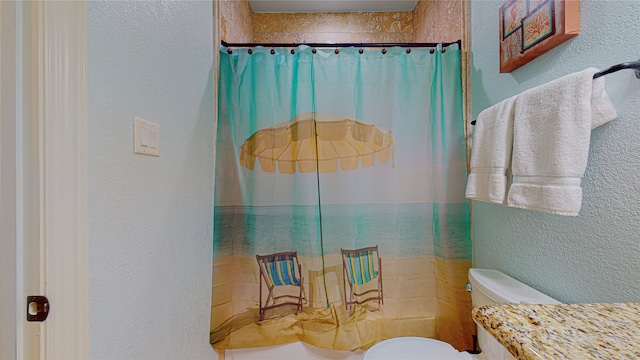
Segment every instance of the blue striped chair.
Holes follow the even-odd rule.
[[[374,246],[351,250],[341,249],[343,264],[345,303],[345,307],[349,310],[353,304],[361,304],[373,300],[378,300],[378,307],[383,304],[382,267],[381,257],[379,257],[378,246]],[[377,286],[365,286],[366,284],[377,280]]]
[[[255,255],[260,269],[260,290],[259,309],[260,321],[264,320],[266,311],[283,306],[292,305],[296,306],[296,315],[302,310],[302,304],[304,299],[304,295],[301,272],[301,266],[298,262],[297,256],[297,252],[280,252],[267,255]],[[263,283],[265,284],[268,291],[265,301],[263,303]],[[276,291],[280,295],[275,295]]]

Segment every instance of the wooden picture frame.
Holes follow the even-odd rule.
[[[500,26],[500,73],[508,73],[518,68],[569,39],[579,34],[580,26],[579,0],[507,0],[500,8],[499,14]]]

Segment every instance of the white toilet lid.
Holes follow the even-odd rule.
[[[400,337],[386,340],[376,344],[366,351],[364,355],[363,360],[411,359],[417,359],[458,360],[463,359],[460,352],[448,343],[432,339],[417,337]]]

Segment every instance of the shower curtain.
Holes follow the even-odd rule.
[[[402,336],[430,337],[449,342],[460,350],[470,349],[474,330],[470,314],[470,295],[464,290],[471,261],[469,206],[464,196],[466,172],[459,48],[439,46],[435,49],[406,49],[398,47],[360,51],[356,48],[314,49],[303,46],[292,49],[221,49],[215,177],[212,301],[210,342],[216,348],[238,348],[273,345],[298,341],[329,349],[365,349],[381,340]],[[301,309],[293,304],[267,311],[261,321],[259,308],[266,295],[268,280],[263,279],[256,256],[283,252],[295,252],[300,265]],[[358,263],[382,289],[381,300],[373,300],[348,305],[351,291],[346,279],[352,276],[340,250],[376,247],[380,262]],[[295,278],[297,269],[287,264],[286,269]]]

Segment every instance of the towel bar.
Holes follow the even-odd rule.
[[[594,74],[593,78],[595,79],[602,76],[625,69],[634,69],[636,77],[640,80],[640,60],[632,62],[627,62],[615,65],[598,73]]]
[[[625,69],[631,69],[635,70],[635,74],[636,78],[640,79],[640,60],[636,61],[623,63],[612,66],[608,68],[593,75],[593,79],[595,79],[605,75]],[[470,124],[475,125],[477,120],[472,120]]]

